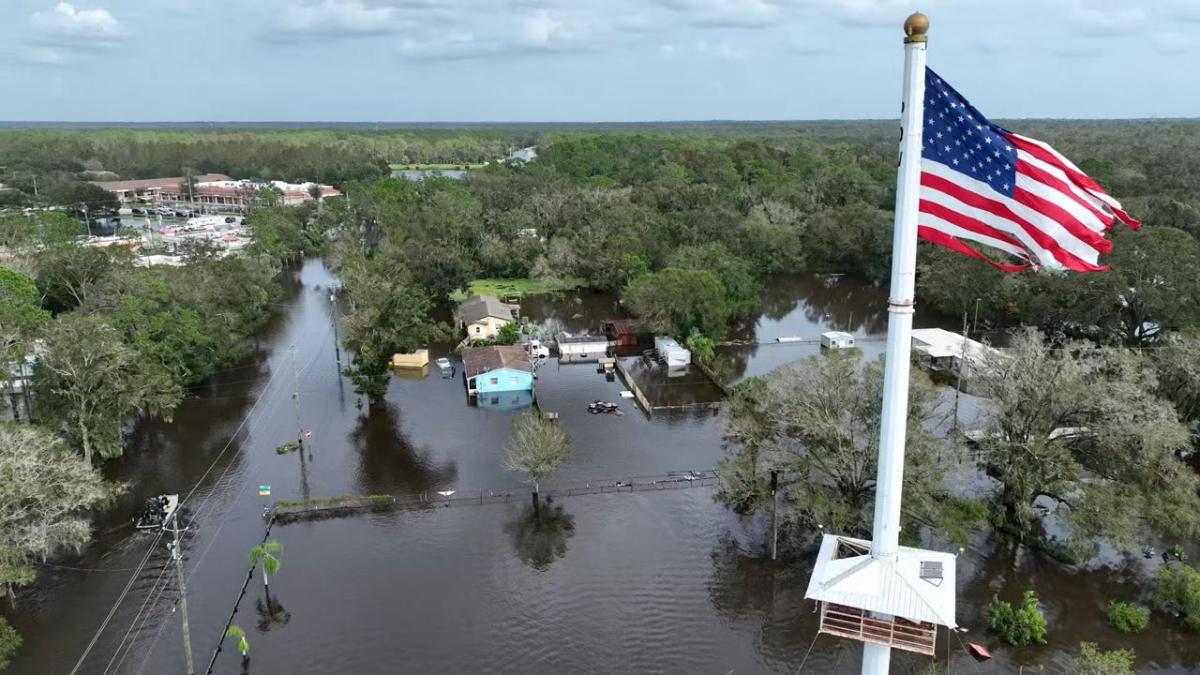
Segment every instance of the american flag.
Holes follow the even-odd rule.
[[[1045,143],[1010,132],[987,120],[978,110],[933,71],[926,69],[918,233],[921,238],[988,262],[1008,272],[1032,268],[1081,271],[1102,271],[1109,267],[1099,263],[1099,255],[1111,252],[1112,244],[1104,235],[1117,219],[1134,230],[1140,223],[1122,210],[1120,205],[1075,165]],[[1015,257],[1016,264],[996,262],[965,242],[977,242]]]

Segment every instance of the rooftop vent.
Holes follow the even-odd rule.
[[[943,563],[940,561],[921,561],[919,575],[920,578],[927,581],[938,587],[943,579]]]

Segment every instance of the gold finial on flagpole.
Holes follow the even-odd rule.
[[[904,24],[905,38],[904,42],[908,43],[927,42],[926,34],[929,27],[929,21],[927,16],[919,12],[915,12],[906,19]]]

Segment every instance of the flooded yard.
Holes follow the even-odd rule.
[[[861,647],[848,641],[815,635],[816,616],[803,595],[811,567],[810,552],[788,550],[774,563],[765,548],[767,518],[736,516],[712,500],[712,488],[576,496],[556,501],[537,522],[525,497],[508,504],[430,508],[274,526],[270,536],[283,544],[281,573],[270,582],[275,609],[268,612],[259,578],[253,579],[233,621],[249,633],[251,673],[511,672],[516,673],[699,673],[858,672]],[[503,469],[503,449],[515,411],[470,406],[460,377],[393,378],[385,406],[367,407],[336,369],[327,287],[333,280],[319,261],[310,260],[289,287],[288,308],[260,335],[260,353],[247,365],[222,373],[180,408],[173,423],[149,422],[138,428],[127,455],[105,469],[129,488],[97,521],[97,540],[81,555],[53,560],[36,584],[20,592],[18,610],[5,612],[27,640],[11,673],[70,673],[145,554],[150,557],[77,672],[179,673],[182,651],[173,567],[162,541],[131,532],[128,519],[144,496],[200,486],[193,500],[198,528],[184,542],[192,639],[198,672],[205,671],[247,573],[247,550],[263,536],[262,506],[270,500],[460,490],[527,490],[520,477]],[[954,672],[1011,673],[1023,665],[1061,674],[1080,640],[1136,648],[1140,672],[1183,674],[1200,669],[1200,641],[1156,613],[1151,632],[1129,638],[1108,627],[1102,610],[1108,599],[1138,600],[1155,562],[1117,553],[1108,568],[1078,570],[982,537],[959,557],[959,622],[971,629],[962,639],[995,646],[996,659],[978,665],[943,631],[937,658]],[[645,415],[593,364],[560,364],[552,359],[539,369],[536,392],[542,410],[557,412],[575,447],[555,480],[580,483],[712,468],[723,457],[723,417],[707,408],[668,410]],[[719,349],[731,384],[817,352],[817,345],[774,343],[775,338],[848,329],[868,354],[883,352],[884,292],[847,281],[779,278],[767,285],[762,313],[734,335],[748,344]],[[995,592],[1010,597],[1027,588],[1037,590],[1047,611],[1050,645],[1016,650],[1001,648],[985,630],[985,606]],[[588,331],[621,311],[612,296],[587,293],[528,298],[522,313],[549,330]],[[279,456],[273,449],[296,435],[289,345],[298,349],[300,417],[313,434],[308,452]],[[243,673],[237,653],[227,643],[212,672]],[[924,672],[929,659],[897,655],[893,672]],[[623,415],[590,414],[586,406],[597,399],[619,403]],[[918,324],[953,328],[955,320],[917,314]],[[259,497],[259,485],[271,485],[271,497]],[[431,359],[450,354],[440,346]]]

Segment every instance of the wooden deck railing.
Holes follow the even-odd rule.
[[[829,603],[822,603],[820,632],[879,644],[933,656],[936,642],[936,625],[927,622],[915,623],[898,617],[891,620],[873,618],[861,609]]]

